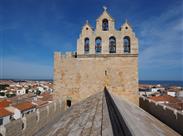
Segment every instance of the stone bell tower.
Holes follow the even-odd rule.
[[[96,29],[94,30],[91,26],[87,20],[85,24],[83,27],[79,38],[77,42],[77,53],[78,55],[87,54],[108,54],[112,53],[121,54],[128,53],[133,54],[137,54],[138,52],[138,41],[134,34],[132,29],[130,25],[129,25],[127,21],[121,26],[120,30],[116,30],[115,27],[115,21],[107,11],[106,7],[105,9],[104,7],[104,11],[96,21]],[[110,49],[109,45],[111,41],[112,44],[116,44],[114,46],[114,51],[112,51],[112,46]],[[101,49],[97,50],[99,48],[95,47],[99,44]],[[125,46],[129,46],[130,47],[125,47]],[[111,52],[110,50],[111,48]]]
[[[54,74],[54,83],[57,96],[64,97],[68,97],[72,98],[72,101],[79,101],[95,93],[103,90],[105,85],[112,92],[125,97],[136,104],[138,100],[137,94],[138,92],[138,40],[135,35],[130,24],[126,21],[121,25],[120,29],[115,29],[115,21],[109,13],[105,7],[104,10],[101,14],[96,21],[96,28],[94,29],[87,20],[82,28],[81,32],[77,41],[77,51],[74,53],[70,53],[62,54],[58,52],[55,53]]]

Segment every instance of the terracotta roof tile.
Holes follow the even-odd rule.
[[[21,111],[29,110],[30,109],[35,108],[35,104],[34,106],[31,102],[24,102],[20,103],[14,106],[16,108],[20,110]]]
[[[165,104],[167,105],[174,108],[178,110],[183,110],[183,103],[168,103],[170,104]]]
[[[37,108],[42,107],[48,104],[48,102],[46,101],[36,100],[38,101],[33,101],[33,104],[36,105]]]
[[[38,99],[41,99],[39,100],[46,101],[53,101],[53,97],[52,94],[45,92],[40,95],[42,97]]]
[[[0,102],[0,108],[3,108],[9,106],[12,102],[10,100],[6,100],[6,99]]]
[[[168,101],[169,103],[173,103],[182,102],[180,100],[172,96],[168,95],[163,95],[165,96],[153,96],[149,98],[155,101]]]
[[[10,115],[14,114],[13,113],[3,108],[0,108],[0,117],[4,117]]]

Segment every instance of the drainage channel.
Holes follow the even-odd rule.
[[[109,113],[111,123],[112,127],[113,133],[114,136],[132,136],[132,135],[123,118],[116,105],[114,101],[108,91],[106,87],[105,86],[104,91],[106,100]]]

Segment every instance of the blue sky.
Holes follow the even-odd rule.
[[[88,1],[84,0],[0,0],[0,78],[37,79],[48,79],[53,78],[53,55],[54,51],[59,51],[63,52],[68,51],[76,51],[76,41],[79,36],[81,29],[85,22],[85,20],[89,20],[90,24],[95,28],[95,22],[103,10],[103,5],[107,6],[109,12],[116,21],[116,29],[118,29],[125,20],[127,18],[136,34],[139,39],[139,78],[142,80],[183,80],[183,4],[182,0],[92,0]]]

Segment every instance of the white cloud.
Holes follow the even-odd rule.
[[[27,79],[51,79],[52,77],[52,66],[45,65],[39,64],[32,62],[28,62],[20,60],[22,59],[14,58],[3,58],[3,61],[1,58],[1,64],[2,64],[0,68],[0,78],[15,78],[20,79],[18,78]]]
[[[140,46],[141,50],[140,55],[140,66],[143,70],[143,68],[147,68],[152,66],[161,67],[171,67],[173,68],[178,67],[182,67],[183,57],[182,55],[183,51],[183,45],[182,43],[183,41],[181,33],[183,33],[182,24],[181,11],[177,9],[172,9],[162,14],[158,17],[153,17],[149,20],[144,21],[140,27],[142,31],[140,35],[142,42],[140,42]]]

